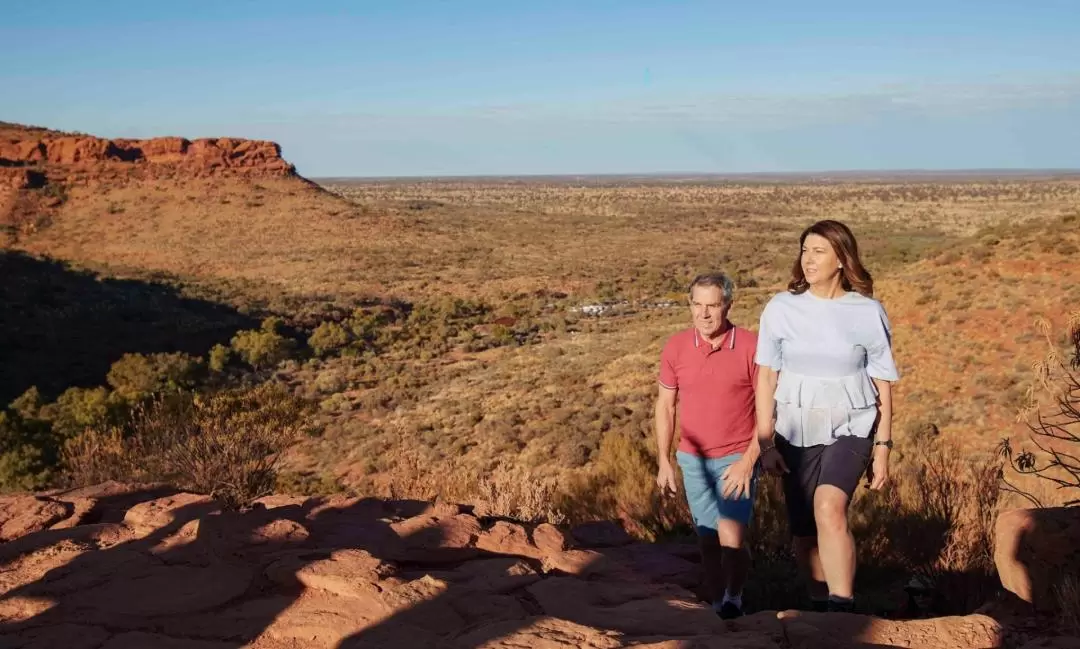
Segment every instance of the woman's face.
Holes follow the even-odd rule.
[[[810,285],[829,284],[841,272],[840,261],[829,241],[825,238],[819,235],[811,233],[804,240],[800,261],[802,269],[807,281]]]

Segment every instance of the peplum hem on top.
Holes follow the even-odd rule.
[[[876,387],[866,372],[835,378],[813,377],[782,371],[776,388],[776,432],[794,446],[802,447],[829,444],[843,436],[867,437],[872,434],[878,415]]]
[[[776,402],[803,409],[845,409],[858,410],[876,407],[878,392],[871,378],[865,371],[841,377],[829,378],[806,376],[785,370],[780,373],[775,394]]]

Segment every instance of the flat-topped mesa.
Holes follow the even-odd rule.
[[[177,137],[163,137],[139,140],[133,139],[103,139],[90,136],[58,135],[46,131],[39,136],[32,132],[24,132],[21,137],[0,137],[0,167],[19,167],[45,165],[79,166],[101,164],[128,164],[140,167],[160,167],[181,170],[194,176],[236,175],[267,176],[291,176],[296,174],[294,166],[282,158],[279,145],[274,142],[233,138],[204,138],[193,140]]]
[[[40,232],[74,209],[93,212],[95,200],[113,189],[129,188],[129,194],[110,199],[110,210],[123,210],[125,202],[140,200],[134,195],[155,188],[169,192],[161,183],[168,186],[198,183],[239,182],[236,188],[242,195],[244,184],[256,191],[257,180],[267,185],[277,181],[314,188],[314,184],[302,178],[293,165],[282,158],[280,146],[276,142],[226,137],[189,140],[181,137],[125,138],[110,139],[0,121],[0,247]]]

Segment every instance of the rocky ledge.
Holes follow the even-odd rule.
[[[228,174],[270,176],[288,176],[296,174],[294,167],[282,158],[279,145],[273,142],[230,138],[206,138],[193,140],[177,137],[162,137],[142,140],[130,139],[105,139],[89,136],[61,135],[46,131],[42,133],[23,131],[6,135],[0,134],[0,167],[20,167],[45,165],[82,166],[100,164],[121,164],[180,169],[192,176],[210,176]]]
[[[157,180],[182,183],[194,179],[238,178],[244,181],[281,178],[305,182],[297,173],[294,166],[282,158],[279,145],[273,142],[232,138],[207,138],[191,140],[179,137],[162,137],[147,139],[107,139],[0,122],[0,245],[4,245],[5,237],[30,235],[47,226],[60,211],[71,189],[88,186],[97,189],[108,189]]]
[[[376,647],[518,648],[686,648],[1001,647],[1006,630],[1001,621],[985,615],[894,622],[860,615],[763,612],[723,622],[689,590],[699,579],[691,548],[634,543],[615,527],[595,524],[565,530],[548,524],[529,525],[474,515],[467,506],[373,499],[268,497],[245,512],[224,512],[208,497],[168,490],[110,483],[72,491],[0,497],[0,646],[26,648],[119,649],[137,647],[195,648]]]

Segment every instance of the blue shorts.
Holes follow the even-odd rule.
[[[681,470],[688,502],[697,533],[702,536],[716,535],[718,531],[718,520],[732,520],[748,526],[752,515],[759,468],[755,465],[751,481],[749,494],[744,494],[740,497],[728,498],[723,497],[723,482],[721,477],[725,469],[740,459],[742,454],[738,453],[716,458],[703,458],[678,450],[676,458]]]

